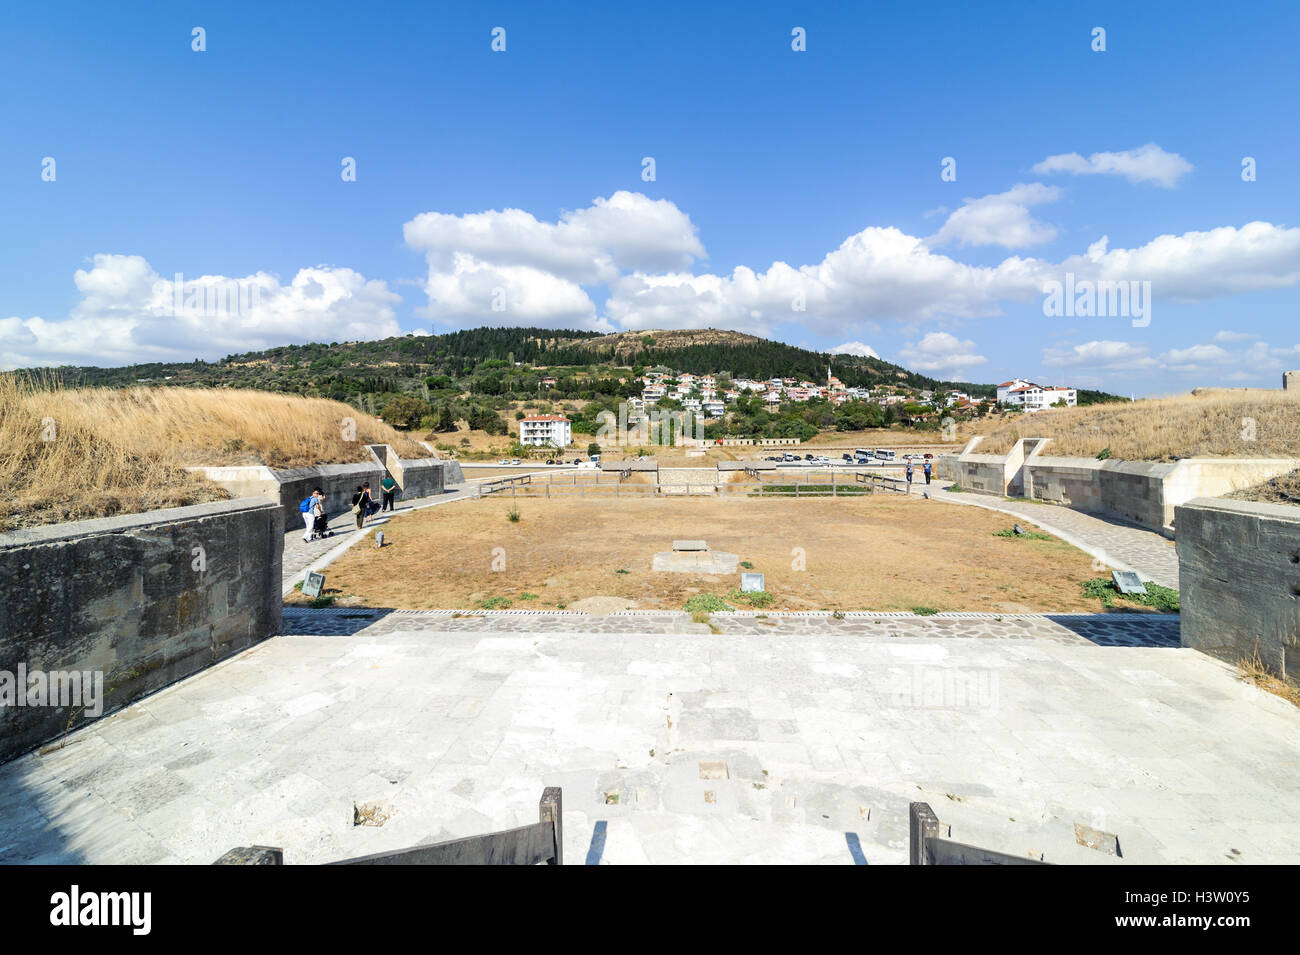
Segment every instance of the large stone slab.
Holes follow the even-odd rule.
[[[1267,503],[1201,498],[1177,508],[1177,551],[1179,563],[1182,644],[1235,663],[1258,653],[1263,663],[1279,675],[1300,674],[1300,507]]]
[[[278,633],[281,625],[281,564],[284,539],[278,504],[260,497],[20,530],[0,538],[0,671],[98,673],[104,712],[110,712]],[[0,762],[27,751],[97,715],[75,705],[0,706]]]
[[[667,572],[709,574],[735,574],[738,569],[738,555],[730,552],[707,551],[672,551],[655,553],[652,564],[652,570],[656,572]]]

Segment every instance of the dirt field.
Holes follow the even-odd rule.
[[[326,594],[343,595],[338,604],[414,609],[473,608],[494,600],[497,607],[551,609],[596,596],[624,598],[640,608],[681,609],[689,596],[703,593],[724,596],[739,585],[739,576],[651,573],[653,554],[671,549],[673,539],[705,539],[713,550],[731,552],[766,575],[766,588],[776,598],[771,610],[907,610],[915,608],[1002,612],[1101,610],[1098,600],[1084,598],[1078,582],[1100,575],[1087,555],[1060,541],[994,537],[1012,524],[1005,515],[954,504],[879,496],[867,499],[727,501],[710,499],[590,500],[518,499],[519,522],[508,521],[509,499],[490,499],[429,509],[386,526],[386,546],[353,548],[327,570]]]

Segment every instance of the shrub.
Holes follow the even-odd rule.
[[[698,594],[691,597],[686,601],[684,609],[693,614],[706,614],[733,610],[734,608],[726,603],[721,597],[713,594]]]
[[[1180,611],[1179,591],[1148,581],[1144,583],[1146,594],[1123,594],[1111,579],[1099,577],[1080,582],[1085,596],[1098,598],[1104,607],[1111,608],[1117,598],[1151,608],[1160,612],[1175,613]]]
[[[516,505],[511,505],[505,513],[509,522],[516,523],[521,520],[521,513],[519,509]]]
[[[994,532],[992,536],[996,536],[1006,538],[1022,538],[1038,540],[1052,540],[1051,536],[1044,533],[1029,531],[1017,534],[1013,528],[1007,528],[997,532]]]
[[[728,593],[727,599],[738,603],[747,603],[750,607],[763,608],[770,607],[775,601],[775,596],[766,591],[745,592],[737,588]]]

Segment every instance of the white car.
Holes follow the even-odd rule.
[[[509,465],[518,465],[522,462],[517,458],[515,458],[510,460]]]
[[[506,466],[511,463],[509,459],[501,459],[497,462],[499,466]]]

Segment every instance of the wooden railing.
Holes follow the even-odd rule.
[[[911,482],[902,479],[869,472],[855,472],[855,479],[858,484],[866,484],[873,492],[877,489],[892,491],[905,494],[910,493]]]
[[[563,848],[562,829],[562,790],[558,787],[546,787],[539,802],[539,822],[508,830],[358,857],[329,864],[345,865],[561,865]],[[220,865],[284,865],[283,849],[273,847],[254,846],[233,848],[214,863]]]
[[[479,486],[481,496],[508,488],[513,488],[518,486],[532,484],[532,474],[522,474],[524,475],[511,476],[482,481]]]
[[[941,824],[929,805],[922,802],[911,802],[910,807],[910,831],[909,864],[914,865],[1026,865],[1047,864],[1039,860],[955,842],[940,837]]]

